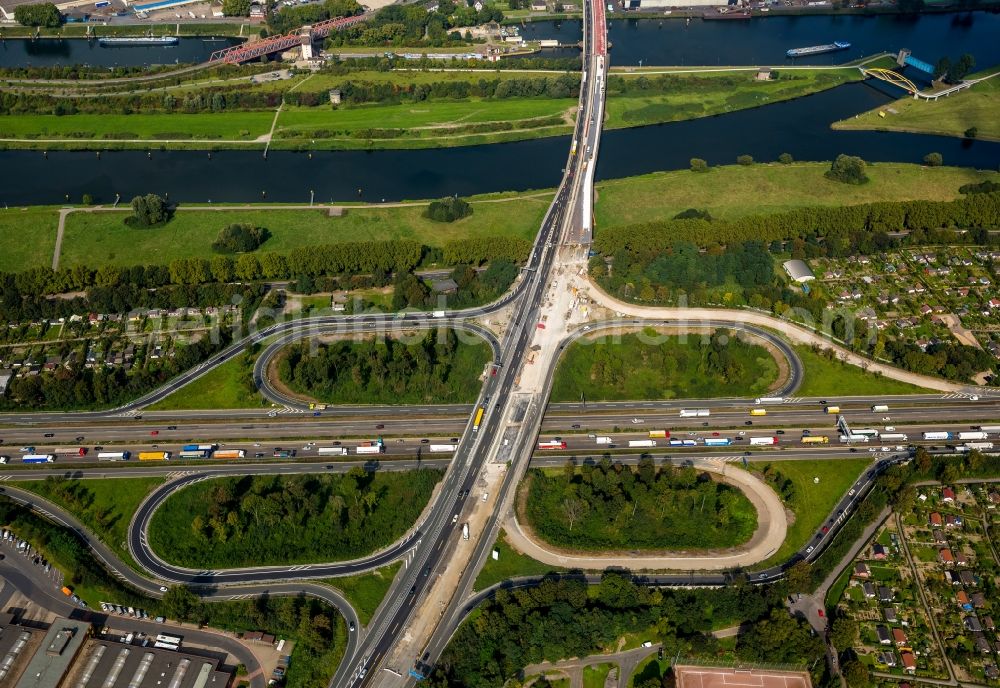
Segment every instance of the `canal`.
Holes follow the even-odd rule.
[[[0,154],[0,204],[52,204],[79,200],[86,192],[100,202],[111,202],[117,192],[125,199],[148,192],[167,194],[171,200],[187,202],[308,202],[312,190],[318,202],[355,200],[377,202],[553,187],[558,183],[570,143],[566,137],[472,147],[425,150],[347,151],[304,153],[273,150],[265,160],[260,151],[170,152],[71,152],[7,151]],[[709,118],[605,132],[596,177],[606,179],[688,167],[691,157],[703,158],[711,164],[732,164],[740,154],[749,154],[759,161],[772,161],[785,151],[799,160],[829,160],[841,153],[860,155],[868,161],[920,162],[925,153],[939,151],[948,165],[995,168],[1000,160],[1000,143],[895,133],[831,131],[829,123],[890,101],[890,97],[875,87],[857,82],[805,98]]]
[[[0,42],[0,68],[29,67],[43,67],[76,64],[110,68],[115,67],[145,66],[170,64],[196,63],[206,61],[212,52],[240,42],[234,38],[187,37],[179,39],[178,44],[173,46],[138,46],[118,47],[102,46],[98,40],[76,39],[8,39]]]

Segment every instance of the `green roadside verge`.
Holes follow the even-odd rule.
[[[97,480],[82,480],[51,477],[44,480],[19,481],[11,485],[39,495],[70,512],[114,552],[124,562],[136,570],[140,570],[129,552],[126,542],[128,525],[140,504],[150,492],[165,482],[165,478],[154,477],[146,478],[119,477]]]
[[[364,625],[368,624],[385,597],[402,564],[397,562],[364,574],[329,579],[324,582],[340,591],[351,604],[358,616],[360,622]]]
[[[865,371],[858,367],[827,356],[806,346],[795,346],[794,349],[803,363],[804,373],[804,380],[795,392],[796,396],[816,397],[829,396],[868,396],[916,394],[933,393],[934,391]]]
[[[806,545],[829,516],[835,506],[870,463],[870,458],[838,459],[803,461],[783,461],[779,462],[751,461],[748,466],[751,471],[761,475],[777,492],[794,516],[789,523],[785,540],[774,554],[754,568],[766,568],[771,565],[783,562]]]

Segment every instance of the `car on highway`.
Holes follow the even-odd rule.
[[[582,425],[578,424],[572,424],[571,428],[574,429],[580,429]]]
[[[712,432],[712,435],[713,437],[717,437],[721,434],[719,432],[715,431],[716,432]]]
[[[44,436],[46,438],[50,438],[54,437],[54,433],[45,433]]]
[[[77,436],[75,439],[75,441],[80,442],[84,440],[86,438],[83,436]]]
[[[166,430],[177,430],[177,426],[171,425],[172,426],[167,426]]]
[[[375,426],[375,428],[380,430],[385,428],[385,425],[380,423]]]
[[[814,549],[814,547],[815,546],[811,545],[806,549],[806,554],[807,554],[811,553]]]
[[[151,437],[152,436],[157,436],[159,435],[159,431],[158,430],[154,430],[150,432]]]
[[[748,420],[743,423],[748,426],[754,425],[752,420]]]
[[[458,514],[454,514],[453,516],[452,523],[457,523],[458,518]]]
[[[165,586],[160,586],[159,591],[162,592],[167,592],[168,590],[169,589]]]
[[[824,525],[821,530],[822,530],[823,533],[826,534],[828,533],[830,529],[828,525]]]
[[[785,431],[781,429],[779,429],[774,432],[779,435],[784,435],[785,433]]]
[[[314,411],[312,415],[314,416],[312,417],[318,417],[322,415],[321,411]]]
[[[640,424],[644,423],[644,419],[638,418],[632,418],[631,422],[634,424]]]
[[[350,622],[349,625],[349,630],[350,632],[354,632],[355,630],[355,624],[352,622]]]
[[[812,431],[808,429],[804,429],[803,431],[802,429],[802,436],[804,437],[811,436],[812,432]]]
[[[420,440],[421,445],[422,444],[428,444],[430,439],[424,438]]]
[[[451,440],[449,441],[454,442],[458,442],[458,438],[457,437],[453,437],[449,439]]]
[[[33,453],[36,449],[32,446],[22,446],[19,451],[23,453]]]

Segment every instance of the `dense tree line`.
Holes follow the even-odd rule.
[[[284,6],[269,18],[269,27],[272,34],[283,34],[295,30],[304,25],[311,24],[333,18],[353,16],[361,13],[363,10],[355,0],[324,0],[324,2],[310,4],[303,6]]]
[[[585,464],[577,468],[570,462],[562,472],[553,473],[534,468],[530,475],[530,492],[526,501],[528,519],[535,531],[546,540],[557,545],[586,550],[631,550],[635,548],[658,550],[688,548],[703,549],[731,547],[744,543],[753,534],[757,521],[755,509],[738,490],[713,480],[708,473],[700,473],[690,466],[676,469],[668,463],[656,468],[652,459],[643,457],[635,470],[606,458],[597,465]]]
[[[664,220],[610,228],[599,233],[595,240],[595,250],[609,257],[625,246],[636,251],[648,251],[677,240],[693,241],[702,246],[752,240],[764,241],[821,238],[830,256],[848,255],[859,251],[857,241],[880,233],[907,230],[916,233],[915,240],[923,241],[934,230],[990,228],[1000,226],[1000,193],[977,193],[952,201],[888,201],[848,206],[803,208],[769,215],[752,215],[730,220]]]
[[[150,545],[160,556],[185,567],[224,567],[328,561],[361,557],[391,543],[417,520],[442,472],[425,470],[402,473],[368,472],[356,467],[344,475],[306,476],[249,476],[225,478],[205,482],[175,493],[158,509],[150,525]]]
[[[767,247],[760,241],[748,241],[731,245],[723,251],[700,252],[698,245],[688,241],[678,241],[652,249],[652,244],[631,244],[615,252],[611,270],[605,281],[608,286],[616,291],[623,285],[643,277],[656,284],[674,288],[690,289],[697,284],[712,286],[724,284],[730,280],[747,289],[772,283],[774,279],[773,261]],[[596,277],[605,277],[599,268]]]
[[[11,380],[6,391],[0,399],[0,410],[81,410],[113,407],[127,402],[158,387],[177,375],[205,360],[225,347],[231,340],[231,333],[223,328],[216,337],[202,336],[198,341],[175,347],[174,356],[137,364],[128,372],[121,366],[110,368],[85,368],[80,360],[74,365]]]
[[[14,9],[14,17],[17,22],[23,26],[34,26],[50,28],[59,26],[62,20],[61,15],[55,4],[48,2],[43,3],[19,5]]]
[[[71,298],[47,298],[44,291],[25,291],[24,286],[32,284],[31,280],[16,280],[14,275],[0,273],[0,317],[10,322],[28,322],[41,319],[51,320],[94,312],[101,313],[128,313],[137,309],[196,307],[238,305],[243,309],[245,318],[250,316],[262,297],[264,290],[262,285],[212,283],[197,285],[171,285],[169,269],[163,267],[164,280],[144,279],[157,273],[141,266],[126,268],[115,267],[104,274],[116,274],[116,281],[87,282],[91,286],[73,289],[69,291],[85,290],[85,295]],[[43,272],[51,272],[46,269],[38,269]]]
[[[440,403],[468,403],[475,395],[472,383],[480,373],[488,355],[488,348],[460,343],[453,329],[436,329],[414,334],[411,342],[385,337],[355,341],[348,340],[318,345],[308,341],[289,347],[278,365],[279,378],[294,390],[320,400],[335,403],[404,403],[408,400],[418,403],[433,401]]]
[[[510,287],[519,272],[516,265],[507,261],[495,260],[484,271],[478,271],[470,265],[464,265],[454,268],[451,275],[457,286],[457,291],[453,293],[435,293],[427,283],[412,273],[399,273],[393,283],[392,310],[398,311],[410,308],[420,309],[463,308],[490,302],[498,298]]]
[[[735,651],[742,659],[802,663],[811,662],[815,672],[824,672],[825,662],[813,662],[824,653],[821,639],[812,636],[807,623],[790,618],[781,606],[785,587],[738,584],[715,590],[660,589],[643,586],[618,573],[607,573],[595,591],[589,592],[586,583],[572,575],[548,578],[538,587],[514,590],[500,590],[457,630],[428,681],[433,688],[498,688],[529,664],[590,655],[614,646],[616,639],[629,632],[648,633],[650,640],[663,642],[665,656],[715,655],[719,645],[707,632],[736,620],[755,624],[748,635],[756,645],[751,646],[741,638]]]
[[[451,0],[442,0],[435,11],[429,13],[424,5],[391,5],[380,10],[368,21],[331,34],[327,41],[327,49],[333,49],[337,46],[354,45],[400,47],[404,46],[427,47],[469,43],[471,38],[454,29],[482,24],[491,21],[503,21],[503,12],[496,7],[485,6],[479,12],[462,0],[456,3]]]
[[[246,86],[219,85],[204,87],[184,93],[106,93],[83,97],[66,97],[32,91],[6,91],[0,94],[0,114],[129,114],[168,113],[187,114],[238,111],[272,110],[283,101],[287,104],[304,107],[329,106],[329,89],[316,90],[300,89],[285,92],[255,89]],[[567,74],[554,77],[501,79],[491,78],[423,83],[397,83],[346,79],[334,86],[341,91],[342,102],[355,105],[372,103],[391,104],[475,97],[494,99],[523,98],[578,98],[580,81],[576,75]],[[70,132],[69,137],[92,138],[92,132]],[[406,61],[406,68],[417,67],[410,61]],[[128,131],[117,137],[127,138]]]
[[[490,259],[512,262],[523,262],[532,243],[520,238],[484,237],[451,241],[439,249],[426,247],[412,240],[349,242],[294,248],[287,255],[278,253],[246,254],[234,257],[221,255],[210,258],[187,258],[174,260],[168,265],[126,266],[106,265],[93,269],[80,265],[53,270],[46,268],[34,268],[16,273],[0,273],[0,293],[4,304],[17,301],[22,294],[53,294],[86,290],[96,286],[114,286],[125,280],[139,287],[153,288],[170,284],[188,285],[237,280],[248,281],[267,279],[346,274],[385,274],[411,271],[420,264],[441,261],[449,265],[462,264],[480,265]]]

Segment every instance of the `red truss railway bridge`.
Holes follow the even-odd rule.
[[[353,26],[370,18],[373,13],[366,13],[355,16],[331,19],[313,24],[284,35],[271,37],[252,42],[230,47],[213,52],[209,59],[209,63],[222,62],[229,64],[239,64],[272,53],[283,51],[296,46],[302,45],[304,41],[310,42],[327,37],[330,33]]]

